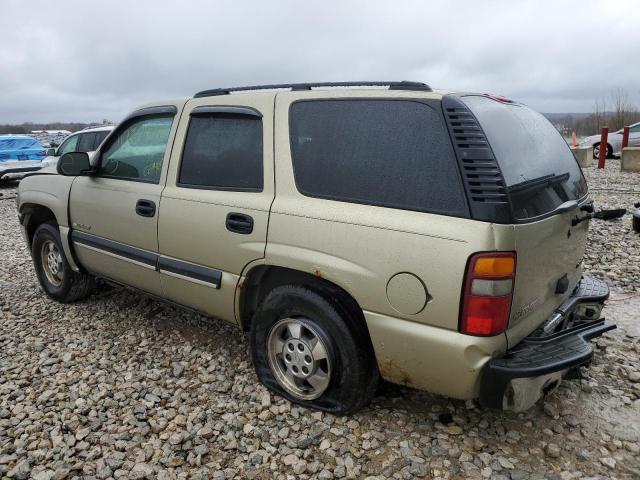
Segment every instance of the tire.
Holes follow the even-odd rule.
[[[594,159],[598,159],[599,157],[599,150],[600,142],[593,144],[593,155]],[[611,145],[607,144],[607,151],[606,158],[613,158],[613,150]]]
[[[269,389],[295,403],[311,408],[341,415],[352,413],[369,403],[375,392],[379,377],[374,355],[368,339],[368,332],[364,335],[357,319],[333,297],[325,296],[302,286],[286,285],[274,288],[259,306],[252,320],[250,332],[250,342],[252,361],[259,379]],[[296,325],[300,325],[297,338],[290,333],[297,331]],[[288,361],[285,357],[288,353],[295,356]],[[308,367],[308,371],[301,371]]]
[[[67,303],[79,300],[88,297],[93,291],[95,287],[95,282],[94,278],[84,273],[73,271],[70,266],[65,256],[57,226],[50,223],[43,223],[36,229],[32,243],[32,256],[36,273],[41,286],[47,295],[58,302]]]

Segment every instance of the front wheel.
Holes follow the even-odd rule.
[[[292,401],[308,407],[338,414],[350,413],[369,403],[375,391],[379,379],[374,357],[359,331],[357,321],[335,300],[301,286],[288,285],[278,287],[270,292],[256,311],[252,322],[250,334],[252,360],[260,381],[273,391]]]
[[[38,280],[46,294],[53,299],[63,303],[73,302],[89,296],[95,287],[95,280],[89,275],[79,272],[73,272],[65,256],[57,227],[49,222],[41,225],[36,229],[32,243],[32,256]]]

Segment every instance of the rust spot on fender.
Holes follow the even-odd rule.
[[[313,274],[318,277],[321,278],[323,278],[323,273],[320,269],[316,268],[313,270]]]
[[[413,386],[414,382],[408,373],[401,368],[392,358],[388,358],[382,361],[379,367],[381,375],[386,379],[392,382],[409,386]]]

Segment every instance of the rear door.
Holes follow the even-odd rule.
[[[146,109],[135,112],[122,123],[109,141],[98,153],[99,169],[97,175],[76,177],[72,186],[69,203],[72,241],[79,261],[88,271],[157,295],[161,294],[160,278],[156,268],[158,253],[157,230],[160,195],[165,181],[170,149],[170,140],[175,132],[175,118],[182,104],[176,104]]]
[[[162,196],[158,228],[160,260],[159,265],[164,297],[228,321],[235,322],[234,302],[236,287],[241,273],[248,263],[264,257],[270,208],[274,195],[273,152],[273,112],[274,94],[241,94],[193,99],[186,104],[177,134],[166,186]]]
[[[491,97],[474,95],[461,97],[478,119],[500,168],[511,209],[513,225],[495,225],[497,249],[515,249],[517,256],[516,274],[509,327],[507,334],[510,345],[517,343],[545,320],[573,290],[581,277],[583,256],[585,251],[588,221],[572,226],[572,219],[583,215],[578,206],[587,201],[587,185],[580,169],[567,144],[553,126],[540,114],[523,105],[495,100]]]

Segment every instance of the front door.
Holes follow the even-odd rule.
[[[636,147],[640,147],[640,124],[639,124],[630,128],[629,139],[629,146]]]
[[[167,146],[175,131],[174,121],[179,104],[136,111],[122,123],[95,157],[99,165],[97,175],[77,177],[72,186],[70,200],[71,238],[80,264],[92,273],[141,289],[149,293],[160,295],[161,290],[157,264],[158,251],[157,236],[158,212],[161,193],[166,176],[169,154]]]
[[[264,257],[270,206],[274,196],[273,173],[273,95],[262,94],[258,97],[238,96],[199,98],[188,101],[177,132],[165,189],[162,195],[158,229],[159,251],[159,266],[164,297],[231,322],[235,321],[234,305],[235,289],[242,271],[249,262]]]

